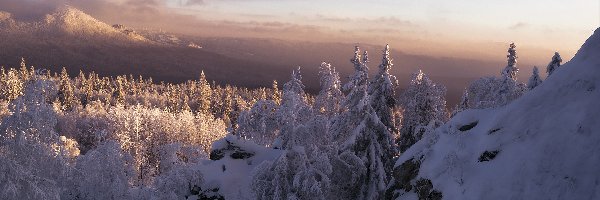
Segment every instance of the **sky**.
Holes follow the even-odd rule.
[[[598,0],[575,0],[571,1],[557,0],[540,1],[536,0],[514,0],[492,1],[455,0],[451,1],[431,0],[410,1],[402,0],[375,0],[369,1],[341,0],[208,0],[192,2],[181,0],[168,0],[166,4],[182,13],[196,16],[201,19],[217,21],[222,20],[243,23],[261,23],[265,26],[285,25],[290,26],[295,25],[297,29],[316,29],[323,33],[319,40],[340,40],[347,42],[393,43],[415,53],[465,57],[472,53],[488,56],[498,56],[494,49],[505,49],[508,43],[515,42],[526,51],[539,51],[531,55],[545,59],[555,51],[564,51],[566,58],[571,57],[584,41],[600,24],[600,6]],[[456,55],[460,52],[467,55]],[[491,52],[486,54],[482,50]]]
[[[250,37],[329,42],[388,44],[404,52],[431,56],[504,60],[508,44],[515,42],[518,46],[521,57],[533,62],[543,63],[549,61],[555,50],[559,51],[565,60],[569,60],[585,40],[600,25],[600,0],[545,0],[507,0],[497,1],[483,0],[479,1],[455,0],[451,1],[435,0],[409,1],[405,0],[206,0],[0,0],[0,8],[24,16],[39,14],[58,6],[66,4],[79,8],[97,18],[110,23],[121,23],[129,26],[161,29],[172,32],[204,36]]]

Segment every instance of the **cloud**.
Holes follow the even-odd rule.
[[[189,6],[200,5],[204,5],[205,3],[205,1],[203,0],[187,0],[184,4],[184,5]]]
[[[2,0],[0,3],[0,10],[12,13],[14,17],[21,19],[28,20],[38,19],[55,10],[59,7],[65,4],[65,0]]]
[[[518,30],[526,28],[528,28],[532,25],[523,22],[519,22],[515,24],[510,26],[509,29],[514,30]]]

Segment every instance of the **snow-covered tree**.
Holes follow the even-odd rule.
[[[402,127],[400,131],[400,136],[397,141],[400,151],[403,152],[415,143],[420,140],[424,132],[423,127],[429,126],[434,128],[440,125],[446,120],[446,112],[445,108],[446,104],[445,98],[446,90],[444,86],[436,84],[428,78],[420,69],[418,72],[414,74],[410,84],[402,96],[402,103],[404,110],[404,117],[402,123]]]
[[[343,103],[343,112],[338,116],[332,119],[331,132],[333,135],[334,141],[340,144],[344,144],[351,136],[354,129],[359,124],[362,119],[360,116],[364,115],[362,108],[365,108],[365,104],[370,106],[370,100],[368,96],[368,68],[365,61],[364,63],[361,59],[360,48],[356,45],[355,48],[354,57],[350,60],[354,65],[355,72],[350,78],[349,82],[344,85],[344,89],[349,92]]]
[[[350,60],[354,67],[355,73],[350,77],[350,81],[344,85],[344,90],[349,91],[351,95],[355,87],[356,88],[365,87],[365,90],[368,83],[368,68],[367,66],[368,60],[363,60],[361,59],[360,48],[359,46],[355,46],[355,48],[354,57]]]
[[[26,84],[22,96],[17,97],[9,106],[12,115],[3,118],[0,127],[0,172],[0,197],[8,199],[60,199],[61,188],[67,182],[63,180],[66,174],[67,164],[60,149],[59,137],[55,130],[57,118],[52,106],[45,100],[57,93],[52,81],[34,78]]]
[[[274,79],[272,85],[272,89],[273,95],[272,93],[271,100],[272,100],[279,105],[281,102],[281,91],[279,91],[278,84],[279,83],[275,80]]]
[[[199,103],[198,112],[205,114],[211,114],[210,110],[212,91],[210,86],[203,71],[202,71],[200,75],[199,82],[199,86],[198,91],[199,89],[198,100]]]
[[[517,63],[517,58],[516,45],[513,43],[511,43],[508,50],[507,61],[507,66],[503,69],[502,73],[501,73],[503,77],[511,79],[515,81],[516,81],[517,77],[517,73],[519,70],[516,65]]]
[[[456,106],[452,112],[451,117],[452,117],[458,113],[464,110],[469,109],[469,94],[467,89],[465,89],[462,94],[461,99],[458,105],[456,105]]]
[[[503,77],[500,78],[496,77],[483,77],[472,82],[467,88],[468,98],[468,102],[469,108],[473,108],[478,109],[494,107],[505,105],[516,99],[521,96],[527,90],[526,85],[517,82],[512,79],[507,78]]]
[[[527,86],[530,91],[542,83],[542,80],[539,74],[539,71],[537,66],[534,66],[533,70],[532,75],[529,79]]]
[[[386,188],[390,176],[393,169],[394,161],[395,149],[393,145],[393,141],[390,133],[387,128],[379,119],[373,108],[367,105],[364,111],[365,113],[360,124],[355,128],[353,138],[350,140],[354,140],[351,146],[350,151],[354,152],[363,162],[367,170],[361,183],[358,199],[381,199]]]
[[[314,108],[319,112],[328,116],[338,115],[341,110],[341,105],[343,98],[343,94],[341,91],[341,85],[339,75],[337,71],[330,64],[323,62],[320,66],[320,77],[321,91],[317,96],[315,102]]]
[[[119,144],[113,141],[108,141],[95,149],[80,157],[77,161],[76,169],[78,173],[75,177],[76,192],[71,196],[81,199],[129,199],[129,183],[136,176],[132,164],[132,159],[127,153],[123,152]]]
[[[253,141],[257,144],[265,146],[271,146],[273,142],[279,133],[279,120],[276,114],[277,109],[277,105],[274,101],[268,100],[261,100],[256,102],[250,110],[243,111],[237,119],[238,129],[237,127],[236,133],[241,137]]]
[[[61,109],[66,111],[70,111],[73,107],[79,103],[77,98],[76,98],[73,86],[71,80],[68,75],[66,70],[63,66],[61,73],[60,74],[60,78],[58,92],[58,97],[61,104]]]
[[[397,84],[395,77],[390,74],[389,71],[393,65],[390,56],[390,52],[389,45],[387,45],[383,51],[383,55],[382,62],[379,66],[379,71],[373,78],[372,82],[369,86],[369,94],[371,98],[371,105],[375,110],[381,121],[392,132],[397,131],[394,122],[393,109],[396,103],[394,98],[395,94],[394,88]]]
[[[281,104],[277,112],[278,117],[280,121],[280,133],[281,147],[286,148],[290,148],[296,145],[293,140],[296,128],[308,120],[312,115],[306,99],[306,95],[304,91],[304,86],[301,80],[300,67],[297,70],[293,71],[291,80],[284,85],[283,94]]]
[[[559,53],[557,52],[556,51],[552,58],[551,62],[548,64],[547,69],[548,76],[550,76],[557,68],[561,66],[562,59]]]
[[[330,193],[330,182],[328,175],[331,171],[331,166],[323,168],[318,166],[328,162],[328,159],[325,159],[318,153],[309,158],[310,153],[306,152],[304,147],[296,146],[283,152],[281,156],[273,162],[269,161],[264,162],[256,168],[253,174],[251,186],[256,195],[257,199],[272,200],[287,199],[291,200],[312,199],[323,200],[327,198]]]

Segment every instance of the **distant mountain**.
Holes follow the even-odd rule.
[[[45,16],[43,19],[35,21],[20,21],[13,18],[10,13],[0,12],[0,65],[7,66],[17,66],[21,57],[27,58],[27,65],[51,70],[56,72],[65,66],[73,76],[81,70],[85,72],[95,71],[102,75],[115,75],[128,74],[150,76],[157,81],[180,82],[191,79],[196,79],[203,69],[210,79],[222,83],[242,85],[250,87],[263,86],[269,86],[273,78],[261,73],[267,71],[277,72],[278,67],[269,64],[229,57],[200,49],[200,46],[192,43],[182,43],[166,42],[166,34],[161,35],[156,32],[139,32],[121,25],[112,26],[98,20],[73,7],[65,7]]]
[[[42,20],[30,22],[18,21],[13,18],[10,13],[4,12],[0,13],[0,28],[2,28],[1,34],[12,39],[16,39],[24,37],[29,40],[54,40],[67,39],[66,37],[71,40],[75,38],[79,39],[92,40],[97,42],[103,40],[109,40],[132,43],[151,42],[139,34],[126,34],[96,19],[73,7],[66,6],[51,14],[46,15]],[[22,41],[23,39],[18,40]]]

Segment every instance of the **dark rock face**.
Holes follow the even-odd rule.
[[[418,196],[420,200],[442,200],[442,193],[434,189],[431,180],[422,178],[417,179],[419,180],[414,181],[417,177],[421,163],[420,159],[412,158],[394,169],[393,180],[390,184],[391,184],[385,194],[385,199],[395,199],[400,196],[402,191],[407,192],[415,192]]]
[[[477,127],[478,121],[476,121],[469,124],[465,125],[464,125],[460,127],[459,126],[459,131],[466,131],[471,129],[475,127],[476,125]]]
[[[441,200],[443,196],[442,197],[442,193],[438,191],[433,189],[433,185],[431,181],[432,180],[420,178],[422,179],[417,180],[415,186],[415,191],[417,194],[420,200]]]
[[[478,157],[478,162],[485,162],[493,160],[497,155],[500,152],[497,150],[493,151],[486,151],[480,155],[479,159]]]
[[[219,188],[211,188],[203,191],[198,195],[199,198],[197,199],[202,200],[224,200],[224,198],[219,192]]]

